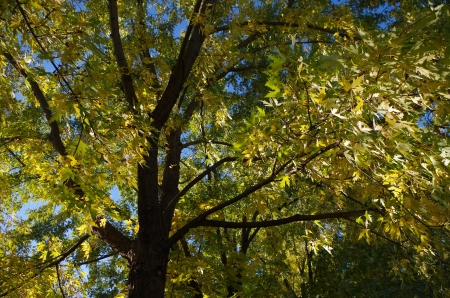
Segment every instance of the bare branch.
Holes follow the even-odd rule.
[[[192,141],[181,145],[183,149],[184,148],[188,148],[187,147],[199,144],[215,144],[224,145],[229,147],[233,147],[233,145],[229,143],[220,141],[212,140],[195,140],[197,141]]]
[[[236,228],[258,228],[278,226],[283,225],[294,222],[312,221],[316,220],[335,219],[343,218],[360,216],[364,215],[368,211],[381,212],[381,210],[374,208],[368,208],[368,209],[352,211],[331,213],[327,213],[310,215],[304,215],[298,214],[285,218],[276,220],[272,220],[256,222],[231,222],[211,220],[205,220],[197,222],[194,226],[197,227],[201,226],[210,227]]]
[[[115,253],[112,253],[105,255],[99,257],[94,259],[78,263],[74,264],[76,266],[80,266],[89,264],[98,262],[98,261],[111,257],[118,254],[116,253],[118,252],[113,252]]]
[[[66,297],[64,291],[62,287],[60,274],[59,269],[59,265],[56,265],[55,267],[56,269],[58,284],[60,290],[63,298],[65,298]]]

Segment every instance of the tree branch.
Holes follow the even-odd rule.
[[[46,269],[50,267],[57,266],[63,261],[72,253],[85,241],[90,237],[88,234],[85,234],[73,245],[63,253],[60,255],[54,258],[53,261],[40,264],[38,266],[42,265],[34,275],[30,277],[30,280],[36,277]],[[22,285],[18,285],[8,290],[7,291],[0,294],[0,298],[8,295],[14,291],[20,288]]]
[[[26,167],[26,164],[7,146],[5,146],[7,150],[23,167]]]
[[[47,141],[51,139],[47,136],[12,136],[14,137],[10,137],[0,138],[0,146],[4,144],[7,144],[16,141],[28,139],[42,140],[46,140]]]
[[[202,31],[201,24],[193,24],[192,19],[189,25],[176,63],[173,69],[167,85],[157,105],[151,114],[153,120],[153,126],[158,130],[162,128],[167,121],[174,106],[192,69],[193,65],[200,52],[201,47],[206,37]],[[206,0],[205,2],[198,0],[195,6],[194,14],[204,14],[205,12],[216,0]]]
[[[240,194],[231,199],[224,202],[206,211],[190,221],[171,236],[168,241],[168,246],[170,247],[174,245],[177,241],[191,229],[197,227],[199,222],[204,222],[209,215],[223,209],[228,206],[233,204],[241,200],[251,194],[260,189],[266,185],[271,183],[275,180],[277,175],[287,167],[294,159],[290,159],[290,160],[283,164],[278,170],[274,171],[272,175],[256,184],[246,189]],[[307,164],[322,154],[335,147],[339,146],[340,140],[321,149],[307,157],[300,165],[296,167],[292,170],[286,173],[287,176],[293,175],[299,171],[304,170]]]
[[[203,221],[208,216],[220,210],[241,200],[246,197],[250,194],[260,189],[266,185],[272,182],[276,179],[276,175],[289,165],[293,161],[291,159],[283,165],[269,177],[252,186],[247,188],[240,194],[231,199],[224,202],[204,212],[189,222],[181,228],[170,237],[168,241],[168,247],[172,246],[192,228],[196,227],[196,223]]]
[[[94,263],[99,261],[113,256],[118,254],[115,252],[113,253],[112,253],[105,255],[99,257],[94,259],[78,263],[74,264],[76,266],[80,266],[89,264]]]
[[[227,157],[220,160],[210,167],[209,167],[203,172],[195,178],[187,185],[174,197],[171,200],[168,204],[166,208],[166,211],[171,206],[176,204],[180,198],[184,195],[194,186],[205,177],[210,173],[219,167],[226,162],[238,160],[237,159],[236,157]]]
[[[329,29],[321,27],[316,25],[310,24],[306,24],[306,28],[327,33],[333,34],[338,33],[340,37],[345,37],[351,39],[360,40],[362,39],[358,36],[351,37],[350,35],[342,30],[336,29]],[[305,26],[303,25],[302,25],[294,23],[269,21],[257,21],[255,22],[249,21],[240,24],[238,25],[242,27],[247,26],[251,23],[254,23],[258,25],[277,26],[290,27],[297,28]],[[231,28],[227,25],[219,27],[217,27],[215,31],[216,33],[219,32],[228,30]]]
[[[25,70],[20,64],[10,53],[6,52],[0,53],[5,57],[23,77],[27,80],[31,87],[32,91],[39,103],[47,121],[50,127],[50,137],[54,148],[60,156],[66,156],[67,154],[66,150],[61,138],[61,134],[57,122],[54,120],[52,120],[52,112],[46,99],[44,94],[40,88],[38,83],[34,79],[29,76]]]
[[[146,28],[145,23],[145,19],[147,15],[146,8],[142,0],[137,0],[137,5],[138,9],[137,14],[138,21],[137,19],[138,26],[142,27],[138,32],[139,40],[141,44],[142,50],[140,54],[141,60],[143,64],[147,69],[154,77],[152,80],[152,88],[159,90],[161,86],[158,77],[155,65],[152,61],[152,57],[148,48],[146,47],[145,42]]]
[[[339,146],[341,141],[339,140],[319,150],[313,154],[309,156],[298,166],[296,167],[292,170],[285,174],[288,176],[289,176],[302,170],[306,167],[307,164],[319,156],[333,148]]]
[[[194,227],[206,226],[204,227],[214,227],[231,228],[235,229],[240,228],[258,228],[278,226],[283,225],[294,222],[298,222],[331,219],[337,219],[349,217],[353,217],[360,216],[364,215],[367,211],[382,212],[378,209],[374,208],[370,208],[366,209],[353,211],[330,213],[317,214],[311,215],[304,215],[298,214],[285,218],[276,220],[272,220],[256,222],[231,222],[212,220],[204,220],[197,222]]]
[[[371,233],[381,238],[386,240],[387,241],[392,243],[403,248],[404,249],[406,249],[407,248],[403,245],[402,244],[390,239],[383,235],[371,229],[369,229],[370,233]],[[359,224],[355,221],[349,218],[344,218],[344,219],[349,221],[358,226],[365,228],[363,225]]]
[[[129,238],[124,235],[118,230],[108,222],[106,222],[104,227],[101,227],[99,218],[96,222],[98,226],[92,228],[92,233],[95,235],[107,244],[115,251],[118,253],[128,261],[131,261],[129,253],[131,248],[132,242]]]
[[[132,78],[130,73],[124,52],[119,30],[118,15],[117,0],[108,0],[109,5],[108,5],[110,20],[111,38],[113,42],[114,52],[119,70],[121,74],[121,80],[124,94],[129,106],[130,110],[135,114],[137,114],[135,107],[138,101],[137,100]]]
[[[202,293],[200,285],[198,282],[198,281],[191,277],[188,286],[190,287],[195,291],[194,298],[200,298],[204,297]],[[180,242],[184,253],[186,255],[184,256],[188,258],[192,257],[192,256],[189,250],[188,244],[185,238],[183,237]]]
[[[60,275],[59,270],[59,265],[56,265],[55,267],[56,269],[58,284],[60,290],[63,298],[65,298],[66,297],[64,291],[62,287]]]
[[[197,141],[193,141],[182,144],[182,148],[187,148],[187,147],[199,144],[215,144],[224,145],[229,147],[233,147],[234,146],[230,143],[220,141],[210,140],[195,140]]]
[[[10,54],[6,52],[0,53],[7,58],[7,59],[17,70],[29,83],[35,96],[38,101],[50,127],[50,136],[53,147],[60,156],[67,156],[67,152],[65,146],[62,141],[59,127],[56,121],[52,121],[52,112],[46,99],[42,91],[36,81],[33,80],[26,72],[16,59]],[[107,239],[101,237],[107,237],[108,233],[98,233],[99,238],[110,245],[114,248],[122,248],[122,243],[113,244],[115,240],[119,240],[122,238],[117,236],[118,233],[124,238],[131,242],[130,240],[109,223],[107,223],[109,234],[113,236],[113,239]],[[70,178],[64,183],[68,188],[72,188],[77,196],[82,199],[85,196],[84,191]],[[120,252],[123,256],[127,254],[128,250]],[[104,231],[101,228],[100,231]]]
[[[44,47],[36,34],[33,29],[27,15],[25,11],[22,7],[20,1],[16,0],[16,3],[19,10],[31,34],[36,42],[44,53],[49,57],[50,57],[50,56],[47,51]],[[69,83],[63,75],[60,70],[60,69],[51,58],[48,59],[52,65],[57,73],[61,78],[67,88],[70,92],[70,93],[76,97],[76,95]]]

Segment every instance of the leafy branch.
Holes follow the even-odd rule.
[[[245,198],[249,195],[253,193],[276,180],[278,174],[281,172],[289,165],[293,162],[293,159],[290,159],[273,172],[269,177],[264,179],[258,183],[246,189],[240,194],[231,199],[224,202],[206,211],[199,215],[195,218],[190,221],[171,236],[168,241],[168,247],[171,247],[182,237],[191,229],[197,227],[197,224],[206,220],[206,217],[235,203]],[[335,147],[339,146],[340,140],[323,148],[307,157],[306,159],[293,169],[286,174],[287,176],[295,174],[299,171],[304,170],[307,164],[322,154],[326,152]]]
[[[28,279],[30,280],[35,278],[39,275],[46,269],[55,266],[59,266],[59,264],[63,261],[71,254],[84,242],[91,236],[87,234],[85,234],[74,244],[63,253],[60,255],[56,257],[50,262],[43,263],[36,266],[39,268],[37,272],[33,274],[34,275]],[[4,297],[8,295],[14,291],[20,288],[23,284],[16,286],[0,294],[0,297]]]

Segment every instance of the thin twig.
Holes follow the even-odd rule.
[[[66,297],[62,287],[60,275],[59,270],[59,265],[57,265],[59,264],[55,265],[57,276],[59,289],[60,289],[62,296],[64,298]]]

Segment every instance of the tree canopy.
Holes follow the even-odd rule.
[[[0,297],[432,297],[450,296],[450,115],[450,5],[444,1],[336,1],[272,0],[122,1],[4,0],[0,2],[0,232]]]

